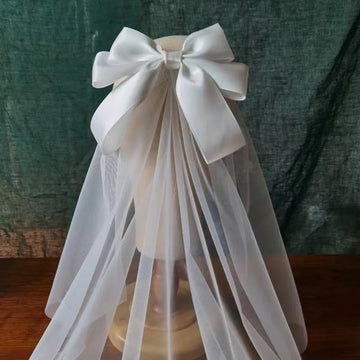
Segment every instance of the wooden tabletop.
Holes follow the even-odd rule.
[[[303,356],[303,360],[360,360],[360,255],[298,255],[289,256],[302,303],[309,336],[309,348]],[[58,259],[0,259],[0,360],[27,360],[50,320],[44,315],[44,309],[57,265]]]

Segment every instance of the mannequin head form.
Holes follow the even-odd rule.
[[[154,41],[161,46],[163,50],[168,51],[180,51],[187,36],[183,35],[175,35],[173,36],[168,36],[155,39]]]

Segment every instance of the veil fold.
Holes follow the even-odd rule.
[[[235,100],[225,99],[244,135],[246,145],[219,160],[206,164],[177,98],[174,78],[175,70],[170,70],[168,80],[155,87],[128,115],[128,128],[120,148],[106,155],[97,145],[79,197],[45,310],[51,320],[30,359],[35,360],[84,360],[191,359],[183,355],[184,347],[188,348],[194,359],[225,360],[254,359],[279,360],[298,360],[307,345],[306,329],[299,298],[262,170],[248,131]],[[123,336],[120,351],[109,351],[109,347],[118,340],[114,334]]]

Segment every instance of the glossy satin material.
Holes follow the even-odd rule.
[[[112,45],[109,52],[104,51],[97,54],[93,66],[93,86],[99,88],[110,85],[121,78],[127,78],[109,94],[94,113],[91,123],[91,129],[103,153],[108,154],[118,149],[121,145],[129,124],[131,114],[139,103],[150,93],[167,81],[170,70],[178,70],[176,81],[176,90],[177,98],[194,137],[207,163],[213,162],[235,151],[245,145],[244,136],[224,98],[225,97],[235,100],[244,100],[246,96],[248,73],[247,64],[233,62],[234,56],[223,31],[219,24],[214,25],[193,33],[187,36],[180,51],[166,52],[154,40],[135,30],[125,26]]]

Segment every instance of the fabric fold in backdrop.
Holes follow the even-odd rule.
[[[207,359],[216,360],[265,359],[296,360],[306,348],[307,336],[300,302],[268,191],[254,147],[236,102],[247,98],[248,65],[234,62],[234,56],[221,27],[218,23],[185,36],[174,36],[153,40],[140,32],[127,27],[123,28],[108,52],[99,52],[95,57],[93,69],[93,87],[103,87],[114,84],[113,89],[96,110],[92,119],[91,128],[98,143],[79,197],[45,311],[52,318],[30,359],[35,360],[76,360],[119,359],[121,351],[123,360],[150,359]]]

